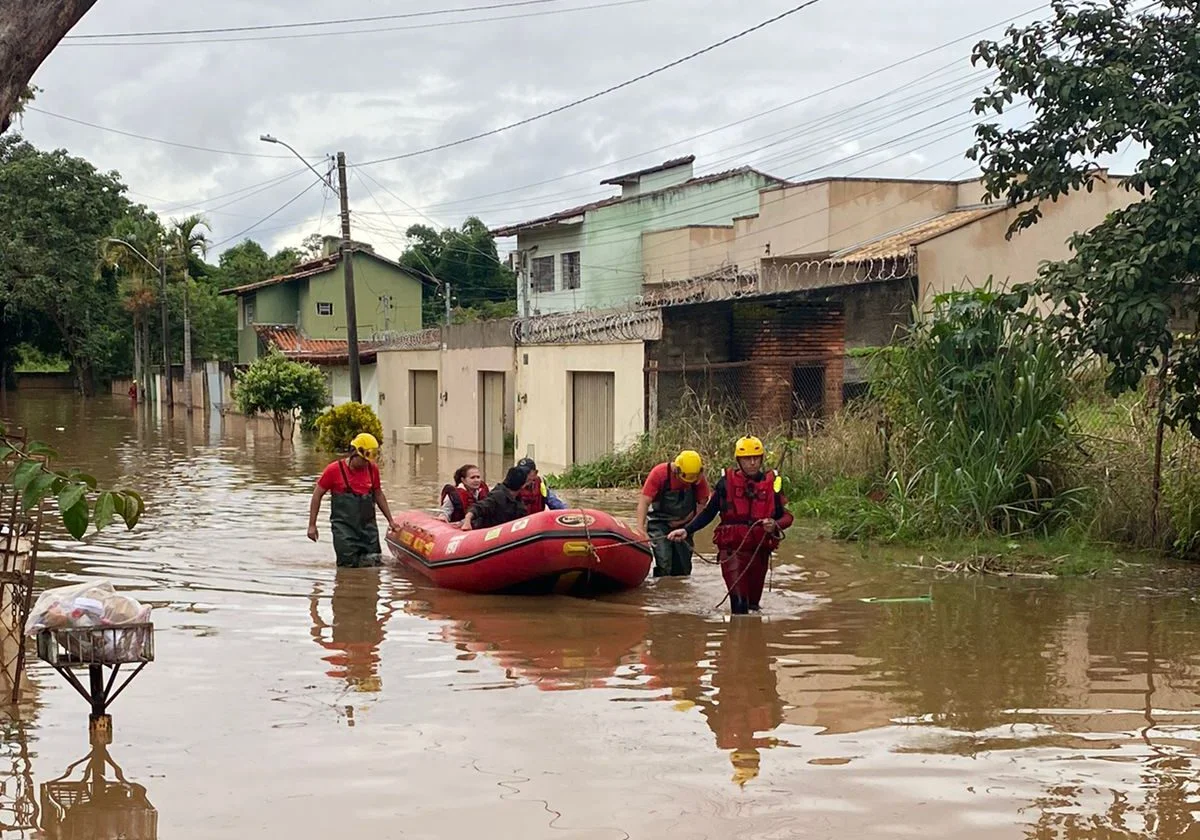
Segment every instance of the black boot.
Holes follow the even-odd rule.
[[[731,610],[731,614],[736,615],[741,615],[748,614],[749,607],[748,602],[743,598],[732,594],[730,598]]]

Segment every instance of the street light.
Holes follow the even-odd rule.
[[[164,377],[166,385],[166,395],[168,408],[173,408],[173,387],[169,356],[169,332],[166,287],[166,267],[165,250],[161,254],[157,265],[147,256],[131,243],[124,239],[109,237],[104,241],[123,245],[153,269],[157,270],[159,274],[161,295],[162,349],[163,357]]]
[[[337,152],[337,163],[339,188],[335,190],[340,200],[342,242],[339,251],[344,274],[350,387],[352,401],[362,403],[362,397],[359,362],[355,292],[351,246],[350,216],[348,203],[345,152]],[[291,146],[269,134],[261,134],[260,141],[284,146],[305,164],[324,184],[327,180],[302,156]]]

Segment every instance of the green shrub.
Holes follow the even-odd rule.
[[[317,415],[328,403],[329,396],[324,373],[312,364],[290,361],[274,348],[270,353],[258,359],[237,377],[234,396],[239,411],[248,417],[261,413],[270,414],[277,433],[281,439],[290,439],[297,418]]]
[[[349,402],[329,409],[316,418],[317,444],[321,449],[331,452],[344,452],[349,449],[351,440],[359,434],[365,432],[371,434],[378,440],[382,441],[383,435],[382,424],[370,406],[355,402]]]

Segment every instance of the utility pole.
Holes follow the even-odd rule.
[[[184,332],[183,341],[183,397],[187,412],[190,416],[193,410],[192,391],[192,354],[189,309],[189,297],[187,260],[185,255],[183,282],[183,328]]]
[[[173,388],[170,361],[169,329],[168,318],[166,274],[166,256],[165,249],[159,255],[160,288],[162,333],[162,349],[167,408],[173,408]]]
[[[351,243],[350,214],[348,200],[345,153],[338,151],[337,158],[342,234],[341,255],[345,284],[345,303],[346,309],[351,401],[362,403],[362,397],[359,362],[355,291]]]
[[[445,300],[445,323],[448,328],[451,324],[451,313],[452,309],[451,296],[451,284],[447,281],[445,284],[444,294]]]

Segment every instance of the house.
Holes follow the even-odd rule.
[[[324,256],[295,266],[288,274],[224,290],[220,294],[238,297],[238,364],[250,364],[272,346],[290,358],[311,362],[327,370],[334,404],[349,401],[349,357],[345,303],[345,276],[337,237],[324,237]],[[369,244],[354,242],[350,251],[354,266],[356,318],[358,331],[360,374],[364,402],[377,407],[374,364],[376,352],[385,334],[410,332],[421,329],[423,284],[430,282],[393,261],[376,254]]]
[[[524,222],[494,228],[495,237],[516,237],[516,262],[518,269],[518,311],[526,317],[616,306],[639,296],[643,287],[642,236],[649,231],[698,225],[725,225],[759,207],[759,190],[785,183],[748,166],[703,176],[694,176],[694,155],[666,161],[658,165],[606,179],[600,183],[620,187],[622,194]]]
[[[1111,212],[1135,202],[1140,196],[1123,188],[1121,177],[1100,175],[1089,190],[1077,190],[1042,206],[1043,220],[1009,239],[1005,236],[1019,209],[984,202],[981,182],[830,178],[761,191],[759,211],[721,227],[693,226],[643,234],[643,264],[648,298],[664,306],[662,340],[648,345],[647,367],[654,370],[657,405],[667,409],[684,390],[707,391],[716,400],[726,393],[745,401],[749,418],[764,428],[832,414],[864,384],[865,372],[849,353],[855,349],[886,344],[911,320],[913,308],[925,308],[934,295],[955,289],[1033,280],[1041,262],[1069,257],[1068,238],[1101,223]]]

